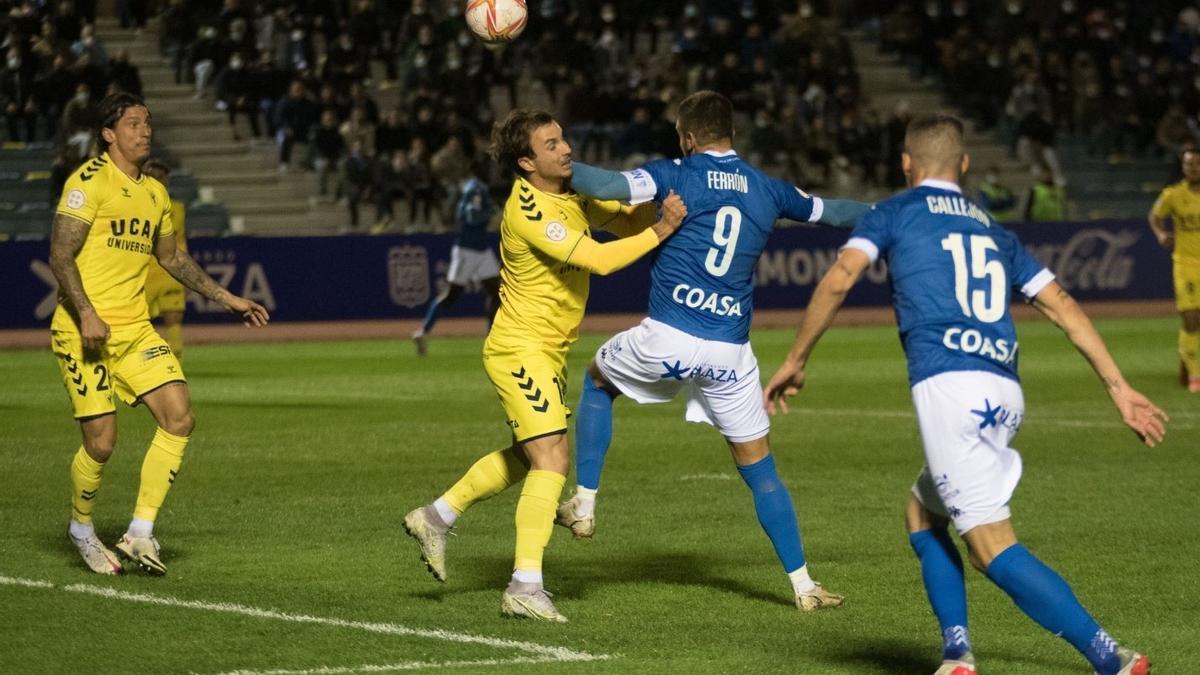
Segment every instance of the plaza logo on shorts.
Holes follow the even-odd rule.
[[[394,304],[411,308],[425,304],[430,296],[429,263],[426,248],[417,246],[407,245],[390,248],[388,252],[388,282],[390,298]]]

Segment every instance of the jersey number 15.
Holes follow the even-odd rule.
[[[955,296],[964,315],[986,323],[998,321],[1005,313],[1007,302],[1007,286],[1005,269],[999,260],[987,260],[987,250],[999,251],[992,237],[981,235],[970,235],[970,279],[987,280],[987,290],[979,289],[969,290],[967,251],[964,245],[964,234],[952,233],[941,241],[942,249],[951,253],[955,270]]]

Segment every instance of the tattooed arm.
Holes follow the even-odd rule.
[[[182,284],[208,298],[222,304],[228,311],[240,315],[247,326],[265,326],[270,318],[266,309],[257,303],[233,294],[216,283],[194,260],[188,253],[177,249],[176,235],[172,234],[158,239],[155,246],[155,254],[160,265],[170,274]]]
[[[51,269],[59,285],[61,295],[74,310],[79,319],[81,335],[85,349],[97,349],[107,341],[110,333],[109,326],[99,317],[85,291],[75,258],[87,238],[91,225],[83,220],[58,212],[54,217],[52,224],[50,262]]]
[[[1033,298],[1033,305],[1064,331],[1068,338],[1089,363],[1098,375],[1126,424],[1150,447],[1161,441],[1165,432],[1166,414],[1143,395],[1129,386],[1091,321],[1068,292],[1055,282],[1051,282]]]

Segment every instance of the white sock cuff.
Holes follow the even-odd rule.
[[[517,569],[513,571],[512,580],[521,583],[543,584],[543,575],[541,570],[525,570]]]
[[[815,590],[815,584],[810,576],[806,564],[798,569],[788,573],[790,579],[795,593],[807,593]]]
[[[95,534],[94,523],[81,523],[72,519],[69,524],[69,532],[71,536],[77,539],[82,539]]]
[[[152,537],[154,522],[148,520],[133,518],[130,523],[127,532],[131,537],[140,538]]]
[[[453,526],[459,515],[441,496],[433,502],[433,506],[444,523],[448,526]]]
[[[575,495],[586,499],[590,499],[594,500],[598,492],[598,488],[594,489],[587,488],[581,485],[577,485],[575,492]]]

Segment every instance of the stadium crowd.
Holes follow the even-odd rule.
[[[255,142],[277,144],[280,171],[312,170],[318,195],[345,200],[357,225],[361,203],[372,203],[380,229],[393,222],[398,201],[416,230],[446,222],[474,160],[481,158],[495,113],[492,96],[507,96],[509,105],[540,104],[522,78],[526,72],[540,85],[581,160],[629,167],[649,157],[677,154],[673,108],[686,93],[707,87],[728,95],[740,111],[741,145],[747,158],[784,179],[825,191],[852,192],[858,185],[891,190],[904,186],[896,161],[910,110],[879,111],[861,91],[852,51],[821,2],[667,0],[645,5],[626,0],[590,3],[549,0],[536,4],[525,35],[505,49],[489,50],[467,33],[459,0],[342,1],[167,0],[159,4],[159,48],[180,82],[227,114],[234,141],[243,117]],[[966,111],[982,128],[996,128],[1036,172],[1047,196],[1067,182],[1054,146],[1061,132],[1085,138],[1098,155],[1173,153],[1182,145],[1200,140],[1200,79],[1194,78],[1200,55],[1200,11],[1181,0],[1150,2],[971,3],[964,0],[908,0],[898,3],[832,3],[844,21],[875,27],[885,49],[896,52],[921,75],[942,85],[949,103]],[[60,166],[73,167],[90,151],[86,130],[94,127],[94,102],[114,88],[141,93],[139,73],[124,51],[110,55],[93,33],[94,2],[12,0],[0,20],[6,62],[0,70],[0,97],[8,140],[56,140]],[[146,2],[119,2],[123,26],[144,25]],[[493,163],[484,162],[498,197],[509,187]]]
[[[1124,157],[1153,155],[1168,158],[1173,165],[1181,147],[1200,143],[1200,9],[1185,0],[1126,2],[1008,0],[995,3],[976,3],[965,0],[904,0],[877,16],[883,48],[896,52],[920,74],[941,84],[948,100],[986,129],[997,128],[1023,162],[1038,166],[1060,186],[1066,179],[1056,149],[1059,135],[1067,134],[1085,141],[1090,152],[1117,162]]]

